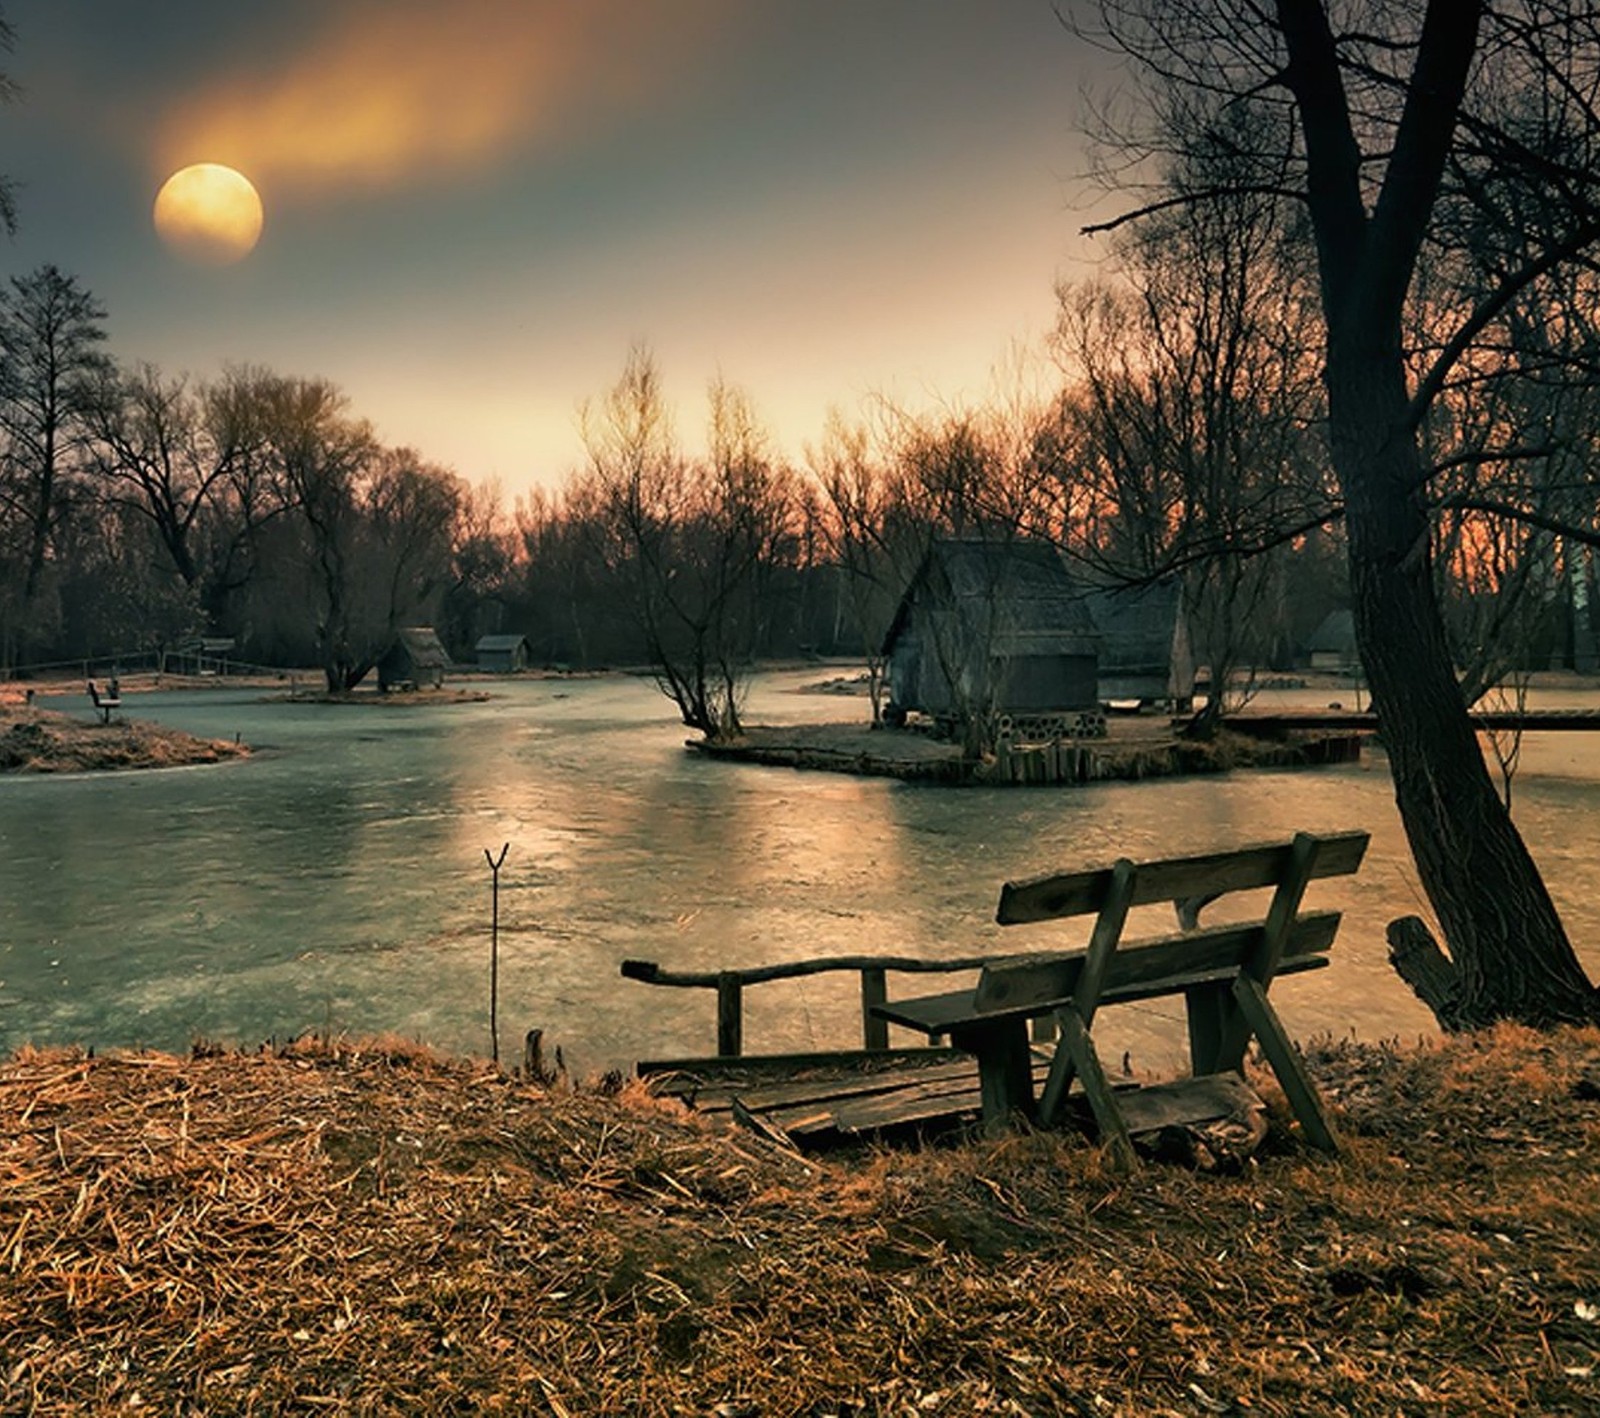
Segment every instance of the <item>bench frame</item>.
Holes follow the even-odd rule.
[[[1325,836],[1297,833],[1293,841],[1139,865],[1125,858],[1110,867],[1005,884],[996,917],[1003,926],[1096,913],[1089,945],[1076,952],[991,959],[973,990],[873,1006],[874,1014],[938,1038],[943,1036],[978,1059],[984,1121],[992,1129],[1008,1126],[1017,1113],[1047,1126],[1057,1120],[1073,1079],[1080,1081],[1104,1140],[1126,1166],[1134,1163],[1131,1139],[1093,1043],[1091,1028],[1100,1005],[1180,994],[1185,998],[1192,1070],[1195,1076],[1241,1072],[1251,1037],[1259,1042],[1309,1143],[1328,1151],[1338,1150],[1321,1101],[1267,995],[1274,976],[1324,966],[1340,920],[1336,912],[1300,914],[1300,902],[1311,879],[1353,873],[1363,857],[1369,834],[1353,832]],[[1236,926],[1196,929],[1201,908],[1225,892],[1271,886],[1274,892],[1264,919]],[[1173,901],[1184,934],[1122,945],[1122,932],[1132,906]],[[1028,1021],[1049,1016],[1055,1020],[1060,1040],[1041,1096],[1033,1101]]]
[[[121,700],[119,695],[101,692],[93,680],[89,680],[87,686],[87,691],[93,707],[100,715],[102,724],[109,724],[112,713],[121,709]]]

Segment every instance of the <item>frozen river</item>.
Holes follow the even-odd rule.
[[[212,737],[241,736],[260,750],[251,761],[206,768],[0,780],[0,1045],[67,1042],[185,1048],[195,1036],[246,1044],[305,1031],[398,1032],[456,1051],[488,1054],[489,873],[482,852],[509,842],[501,893],[501,1040],[514,1058],[524,1029],[543,1026],[583,1071],[666,1054],[712,1051],[711,993],[657,989],[618,979],[624,957],[696,970],[862,950],[934,956],[1077,943],[1050,926],[1000,930],[991,919],[1001,881],[1070,865],[1206,850],[1313,829],[1369,828],[1374,844],[1357,879],[1314,885],[1307,903],[1347,912],[1331,970],[1286,981],[1275,994],[1292,1032],[1414,1036],[1432,1024],[1386,966],[1384,922],[1423,908],[1380,753],[1348,767],[1053,789],[953,789],[702,760],[687,752],[669,706],[646,680],[614,678],[505,682],[486,703],[381,709],[290,703],[255,690],[217,689],[129,698],[131,714]],[[1517,815],[1592,974],[1600,960],[1600,738],[1576,733],[1529,735],[1516,785]],[[822,977],[748,991],[744,1037],[751,1052],[856,1043],[854,979]],[[763,676],[746,717],[766,723],[865,716],[865,700],[796,692],[821,671]],[[1180,1057],[1179,1006],[1122,1010],[1119,1039],[1153,1067]],[[890,990],[919,991],[928,980],[900,977]]]

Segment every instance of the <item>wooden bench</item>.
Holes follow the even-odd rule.
[[[1318,1096],[1267,996],[1274,977],[1324,966],[1339,925],[1339,913],[1299,911],[1308,881],[1356,872],[1370,838],[1364,831],[1321,836],[1299,833],[1289,842],[1138,864],[1123,858],[1112,866],[1005,884],[996,917],[1005,926],[1095,915],[1087,949],[992,959],[985,963],[975,988],[872,1006],[875,1015],[950,1042],[978,1058],[984,1120],[991,1128],[1007,1126],[1016,1113],[1048,1126],[1056,1120],[1074,1077],[1080,1081],[1103,1138],[1127,1166],[1134,1162],[1129,1134],[1090,1035],[1100,1006],[1181,994],[1185,998],[1191,1063],[1195,1079],[1241,1071],[1250,1039],[1256,1036],[1309,1142],[1330,1151],[1337,1147]],[[1265,917],[1240,924],[1200,928],[1199,909],[1226,892],[1274,887]],[[1134,906],[1173,902],[1183,932],[1124,944],[1121,936],[1128,913]],[[1028,1022],[1053,1015],[1061,1036],[1038,1104],[1033,1098]]]
[[[109,724],[111,714],[121,708],[120,695],[114,692],[102,693],[92,679],[87,683],[87,691],[94,709],[100,713],[102,723]]]

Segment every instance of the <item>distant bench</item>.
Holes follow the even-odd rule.
[[[102,723],[108,724],[112,713],[121,709],[120,695],[115,692],[102,693],[92,679],[87,683],[87,691],[94,709],[100,713]]]
[[[1049,1126],[1058,1117],[1072,1080],[1079,1078],[1101,1133],[1121,1160],[1133,1161],[1128,1130],[1095,1049],[1090,1032],[1099,1006],[1182,994],[1185,999],[1192,1072],[1200,1085],[1223,1073],[1239,1074],[1252,1035],[1258,1039],[1310,1144],[1332,1151],[1337,1147],[1317,1094],[1267,995],[1275,976],[1324,967],[1340,921],[1338,912],[1299,913],[1301,898],[1310,880],[1355,873],[1367,848],[1369,833],[1349,832],[1324,836],[1298,833],[1291,842],[1137,864],[1125,858],[1108,867],[1058,874],[1003,886],[996,919],[1005,926],[1096,915],[1086,950],[989,959],[974,988],[871,1005],[873,1016],[949,1041],[978,1060],[983,1116],[990,1128],[1004,1127],[1017,1113]],[[1265,917],[1242,924],[1200,928],[1197,919],[1202,906],[1228,892],[1274,887]],[[1120,940],[1128,912],[1136,905],[1173,902],[1184,932],[1125,944]],[[1034,1101],[1028,1021],[1052,1015],[1061,1035],[1041,1096]]]

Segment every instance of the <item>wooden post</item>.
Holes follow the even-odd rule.
[[[886,1049],[888,1045],[888,1022],[872,1014],[873,1007],[887,1002],[886,971],[881,967],[868,967],[861,970],[861,1000],[864,1048],[870,1049]]]
[[[497,858],[485,847],[484,854],[492,875],[491,959],[490,982],[490,1023],[493,1063],[499,1064],[498,1026],[498,916],[499,874],[509,849],[509,843],[504,843]]]
[[[1231,998],[1231,985],[1224,983],[1208,983],[1189,987],[1184,992],[1189,1039],[1192,1074],[1197,1077],[1217,1072],[1220,1066],[1218,1061],[1227,1015],[1227,1007]]]
[[[953,1032],[951,1042],[957,1047],[975,1055],[978,1061],[982,1117],[985,1129],[992,1135],[1010,1130],[1015,1115],[1031,1120],[1034,1115],[1031,1054],[1025,1022],[1020,1019],[1005,1019],[978,1027]]]
[[[738,1057],[742,1051],[742,982],[737,972],[723,971],[717,975],[717,1055],[721,1057]]]

